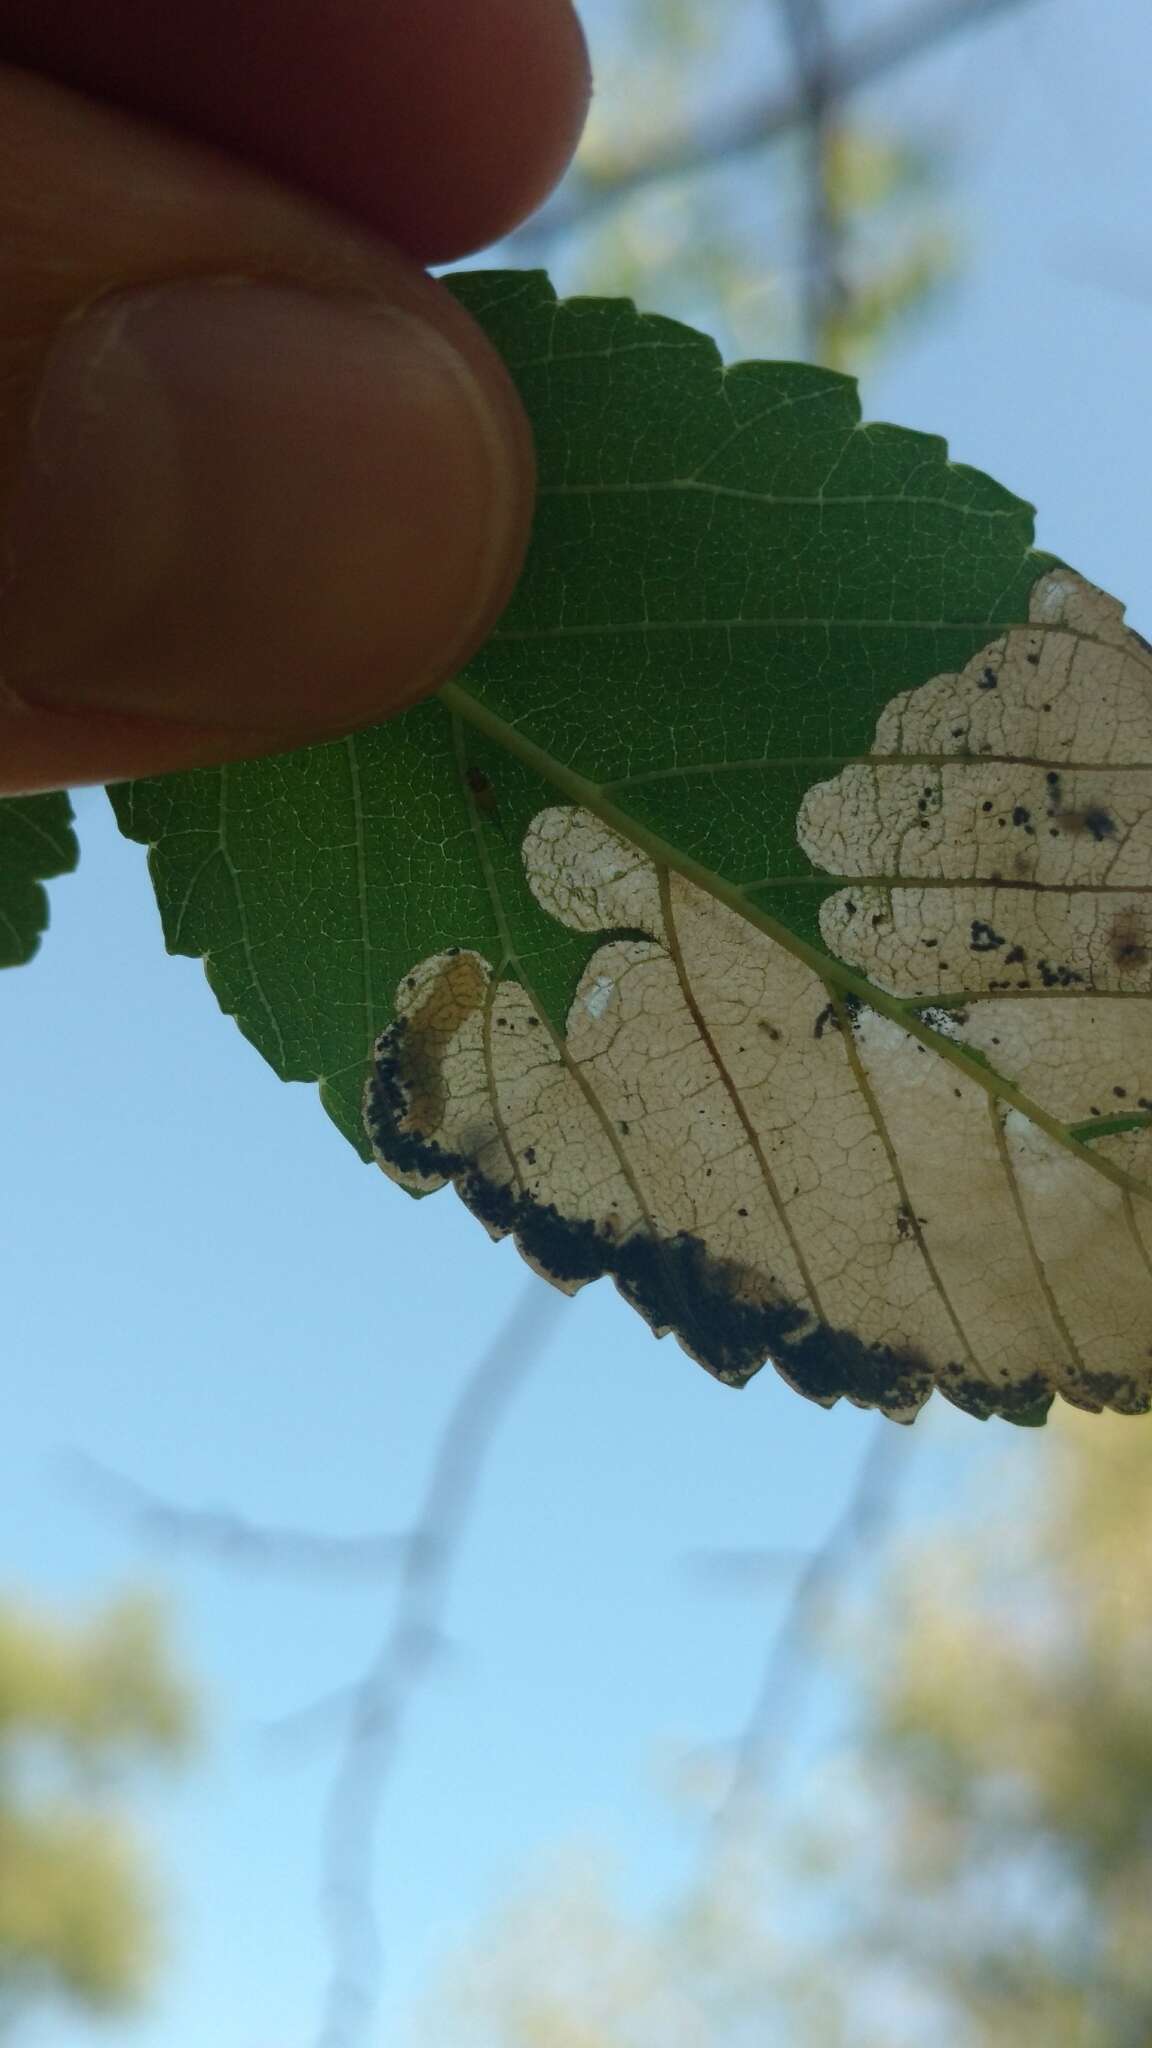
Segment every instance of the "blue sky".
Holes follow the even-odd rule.
[[[4,977],[0,1125],[6,1135],[6,1428],[0,1446],[0,1521],[5,1583],[72,1612],[144,1577],[168,1589],[177,1651],[205,1695],[205,1745],[190,1770],[141,1789],[136,1805],[168,1897],[169,1957],[149,2012],[104,2034],[134,2048],[314,2048],[328,1961],[318,1903],[320,1823],[335,1756],[331,1730],[274,1743],[268,1727],[359,1672],[387,1622],[389,1585],[232,1572],[192,1554],[148,1552],[68,1476],[65,1454],[78,1448],[175,1501],[343,1534],[402,1526],[413,1511],[441,1419],[479,1352],[533,1281],[509,1245],[494,1248],[449,1192],[417,1205],[354,1160],[306,1088],[281,1086],[215,1007],[197,963],[164,956],[141,850],[119,840],[101,792],[79,798],[82,868],[53,888],[53,929],[32,968]],[[655,1897],[688,1867],[693,1841],[666,1799],[670,1759],[739,1728],[785,1588],[748,1600],[705,1593],[682,1560],[700,1545],[803,1546],[818,1541],[844,1500],[875,1423],[855,1411],[811,1408],[767,1372],[741,1397],[720,1388],[599,1285],[559,1311],[540,1362],[497,1439],[448,1615],[449,1653],[418,1697],[383,1812],[378,1900],[387,1953],[379,2040],[406,2047],[419,1990],[538,1857],[573,1833],[614,1843],[635,1894]],[[867,95],[860,110],[947,147],[968,256],[960,283],[863,381],[866,415],[947,434],[952,450],[1039,505],[1038,541],[1128,601],[1133,624],[1152,632],[1145,494],[1152,439],[1145,389],[1152,313],[1146,106],[1152,23],[1142,6],[1036,0]],[[1043,1471],[1044,1436],[973,1424],[937,1403],[918,1424],[904,1522],[913,1524],[968,1470],[978,1516],[1002,1502],[1005,1474]],[[56,2018],[34,2041],[83,2048],[93,2029]],[[594,54],[610,46],[613,6],[586,7]]]

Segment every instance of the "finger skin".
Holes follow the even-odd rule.
[[[297,0],[88,0],[83,9],[64,0],[0,0],[0,50],[70,83],[62,86],[15,68],[0,71],[0,527],[11,495],[43,366],[64,322],[105,293],[160,280],[224,275],[375,294],[430,321],[466,356],[497,418],[519,502],[503,571],[473,643],[480,645],[512,592],[528,540],[534,472],[530,433],[504,365],[458,304],[410,259],[444,260],[514,226],[546,193],[573,151],[589,98],[586,46],[567,0],[343,0],[323,14]],[[203,724],[29,705],[4,684],[3,556],[0,552],[0,789],[18,791],[184,768],[302,744],[301,732],[217,724],[207,703]],[[383,677],[374,719],[412,699],[403,677]],[[248,169],[225,151],[236,151],[320,198],[314,204]],[[149,118],[121,114],[85,96],[95,90]],[[170,131],[184,128],[225,147],[205,147]]]
[[[346,294],[371,293],[432,323],[468,361],[498,420],[518,499],[502,576],[473,642],[480,645],[514,588],[530,527],[534,471],[530,430],[505,366],[486,338],[446,290],[403,253],[358,233],[317,203],[300,200],[214,151],[204,151],[24,74],[0,72],[0,522],[11,499],[43,367],[55,338],[72,312],[112,290],[179,277],[242,276]],[[215,724],[208,707],[202,727],[108,713],[39,710],[17,700],[4,678],[4,546],[0,539],[0,788],[10,793],[178,769],[302,745],[310,735],[268,728],[246,732]],[[373,720],[411,700],[410,680],[383,675]],[[419,490],[422,479],[409,476],[397,488]]]
[[[585,118],[590,87],[586,45],[570,0],[76,0],[0,0],[0,57],[204,141],[222,146],[297,188],[322,198],[426,263],[452,261],[509,231],[541,203],[569,162]]]

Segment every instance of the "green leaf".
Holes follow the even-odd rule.
[[[452,285],[506,357],[536,431],[541,499],[529,562],[497,631],[459,679],[387,727],[298,755],[118,788],[111,796],[125,832],[148,843],[169,947],[203,955],[219,1001],[285,1078],[319,1079],[326,1106],[362,1151],[361,1097],[373,1038],[381,1033],[367,1115],[376,1157],[413,1192],[451,1180],[484,1221],[569,1291],[607,1271],[658,1331],[669,1330],[719,1377],[739,1385],[767,1359],[813,1399],[849,1398],[909,1419],[934,1383],[971,1412],[1034,1419],[1056,1387],[1083,1406],[1147,1407],[1152,1294],[1145,1160],[1148,851],[1140,790],[1152,763],[1152,663],[1113,602],[1031,547],[1031,510],[924,434],[861,424],[851,380],[801,364],[724,366],[707,338],[623,302],[557,301],[541,275],[471,273]]]
[[[27,963],[35,954],[49,919],[48,898],[41,882],[76,868],[79,853],[72,825],[73,812],[66,794],[60,792],[0,800],[0,968]]]

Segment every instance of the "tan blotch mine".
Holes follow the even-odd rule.
[[[1152,1110],[1152,650],[1124,624],[1120,605],[1067,570],[1040,579],[1029,606],[1032,623],[992,642],[958,675],[943,676],[892,700],[878,721],[872,756],[808,791],[797,819],[800,844],[816,866],[846,880],[821,906],[821,930],[828,947],[887,991],[907,998],[964,998],[961,1037],[1003,1074],[1071,1125]]]
[[[513,1235],[530,1264],[569,1293],[606,1272],[660,1334],[669,1331],[717,1377],[739,1385],[768,1360],[797,1389],[826,1404],[842,1396],[910,1420],[934,1384],[972,1413],[1034,1414],[1055,1389],[1085,1408],[1146,1409],[1152,1384],[1152,1205],[1145,1198],[1152,1143],[1140,1120],[1152,1107],[1152,656],[1110,599],[1062,569],[1036,584],[1027,625],[995,639],[964,669],[894,698],[878,720],[872,756],[809,790],[798,813],[798,840],[815,865],[841,881],[821,909],[825,944],[879,989],[910,1001],[907,1022],[844,993],[813,964],[677,873],[660,867],[587,811],[556,806],[535,818],[522,848],[528,882],[545,912],[573,931],[639,934],[605,941],[587,962],[561,1035],[519,980],[497,979],[479,954],[455,951],[422,962],[399,989],[396,1022],[380,1039],[365,1115],[378,1160],[391,1177],[421,1191],[450,1179],[495,1236]],[[1007,1080],[1067,1131],[1044,1129],[1003,1095]],[[1136,1127],[1101,1131],[1096,1153],[1067,1133],[1122,1117]],[[1131,1176],[1134,1187],[1104,1177],[1098,1159]]]

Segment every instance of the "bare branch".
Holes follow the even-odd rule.
[[[804,125],[811,117],[807,92],[794,86],[760,95],[741,111],[691,132],[670,136],[659,148],[599,179],[575,172],[563,192],[510,240],[519,253],[544,247],[574,228],[583,227],[648,186],[738,160]],[[931,4],[908,7],[895,19],[868,31],[829,56],[823,87],[826,98],[841,100],[961,31],[972,30],[1027,0],[931,0]]]
[[[403,1570],[394,1618],[371,1665],[351,1693],[343,1754],[327,1807],[324,1900],[334,1961],[317,2048],[348,2048],[368,2027],[378,1999],[383,1951],[373,1896],[380,1811],[390,1773],[395,1763],[411,1696],[425,1676],[441,1642],[440,1625],[462,1541],[496,1431],[529,1371],[539,1360],[564,1301],[561,1295],[533,1281],[465,1384],[441,1436]]]
[[[807,1563],[810,1553],[799,1547],[774,1546],[762,1548],[699,1548],[683,1554],[682,1563],[698,1578],[708,1581],[711,1589],[723,1593],[732,1592],[742,1595],[778,1584],[782,1576],[791,1574]]]
[[[365,1673],[289,1718],[294,1727],[329,1727],[337,1720],[345,1739],[326,1814],[323,1901],[333,1959],[317,2048],[347,2048],[364,2037],[377,2001],[381,1970],[381,1943],[373,1898],[377,1836],[382,1799],[396,1759],[411,1695],[443,1653],[442,1615],[492,1443],[515,1395],[540,1357],[565,1299],[533,1279],[467,1380],[441,1432],[417,1520],[404,1533],[342,1538],[254,1523],[227,1509],[184,1509],[80,1453],[70,1459],[74,1475],[149,1541],[207,1551],[229,1564],[362,1577],[386,1571],[399,1573],[394,1618]]]
[[[190,1508],[174,1504],[85,1454],[75,1452],[68,1461],[80,1484],[120,1518],[129,1520],[142,1540],[169,1549],[188,1548],[213,1555],[231,1568],[257,1568],[299,1575],[311,1573],[359,1580],[397,1571],[411,1551],[415,1537],[408,1532],[339,1537],[293,1527],[260,1525],[225,1508]]]
[[[823,342],[829,317],[842,296],[840,269],[840,228],[829,190],[828,152],[838,94],[833,82],[834,51],[822,0],[781,0],[792,49],[798,97],[805,109],[805,219],[802,276],[802,317],[803,351],[806,359],[818,364],[824,356]]]
[[[755,1792],[763,1792],[765,1763],[773,1737],[780,1735],[794,1708],[797,1688],[805,1667],[805,1657],[849,1568],[858,1568],[863,1557],[880,1547],[894,1516],[898,1480],[906,1466],[914,1441],[910,1432],[897,1429],[882,1416],[876,1422],[847,1503],[797,1577],[786,1611],[768,1646],[756,1695],[735,1751],[733,1772],[726,1795],[714,1815],[713,1829],[722,1838],[732,1833]]]

